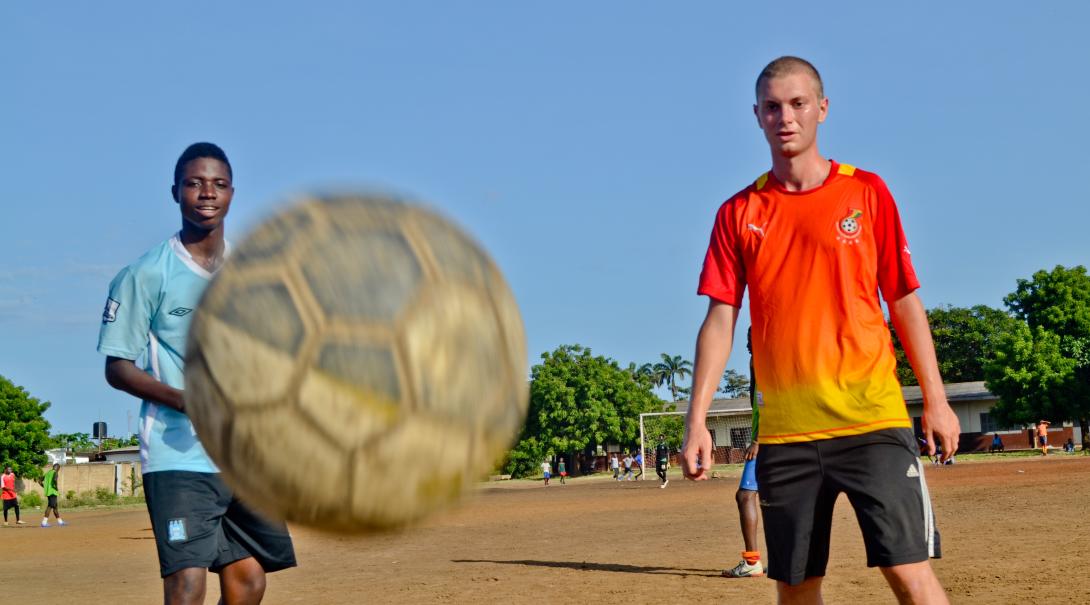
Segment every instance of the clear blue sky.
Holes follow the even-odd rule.
[[[180,227],[169,189],[175,158],[188,143],[207,139],[224,146],[234,164],[237,190],[228,232],[236,237],[291,193],[332,184],[375,186],[410,194],[443,210],[480,238],[504,270],[518,298],[527,328],[531,360],[563,343],[581,343],[622,363],[654,361],[662,351],[690,357],[706,303],[694,289],[717,205],[770,167],[769,153],[751,112],[754,76],[772,57],[794,53],[811,59],[823,73],[832,109],[819,138],[825,155],[880,173],[898,199],[927,305],[998,305],[1019,279],[1041,268],[1090,263],[1087,119],[1090,9],[1086,3],[932,2],[888,9],[885,3],[785,3],[695,2],[463,3],[388,2],[149,3],[13,2],[0,7],[0,173],[5,184],[0,217],[0,373],[53,405],[46,415],[57,432],[90,431],[93,420],[106,420],[112,434],[126,434],[139,403],[105,385],[95,345],[107,284],[116,271]],[[744,369],[744,347],[737,346],[730,366]]]

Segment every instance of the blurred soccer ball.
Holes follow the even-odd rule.
[[[305,200],[260,225],[234,252],[208,288],[194,318],[186,355],[186,407],[203,445],[241,499],[273,517],[333,530],[361,531],[403,525],[455,500],[503,454],[523,424],[528,398],[525,337],[515,300],[495,264],[464,232],[430,211],[376,196],[344,196]]]

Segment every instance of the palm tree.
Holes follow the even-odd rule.
[[[652,386],[656,387],[660,385],[661,381],[657,373],[654,368],[653,364],[645,363],[637,367],[633,362],[629,366],[629,372],[637,382],[650,384]]]
[[[688,360],[684,360],[680,355],[670,356],[665,353],[661,353],[662,361],[652,366],[659,380],[658,385],[665,384],[669,386],[674,401],[678,400],[679,389],[678,381],[692,374],[692,363]]]

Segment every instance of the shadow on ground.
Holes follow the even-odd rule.
[[[684,577],[693,576],[718,577],[721,570],[675,568],[671,567],[629,565],[616,563],[601,563],[582,561],[548,561],[526,560],[452,560],[453,563],[487,563],[505,565],[516,565],[536,567],[547,567],[585,571],[601,571],[623,573],[633,573],[659,575],[675,575]]]

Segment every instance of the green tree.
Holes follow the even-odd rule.
[[[732,369],[727,369],[724,373],[720,387],[718,391],[732,398],[738,398],[748,395],[750,387],[750,382],[748,377]]]
[[[1055,420],[1078,420],[1084,432],[1090,429],[1090,316],[1090,276],[1082,265],[1069,268],[1057,266],[1051,271],[1039,270],[1029,279],[1018,279],[1016,290],[1003,299],[1016,317],[1026,322],[1027,329],[1002,342],[1001,358],[988,366],[988,388],[1001,397],[994,409],[996,416],[1011,422],[1032,422],[1040,418]]]
[[[947,306],[940,306],[928,310],[927,314],[932,333],[939,369],[944,382],[949,383],[977,381],[985,380],[984,366],[993,358],[998,341],[1003,337],[1014,332],[1020,322],[1004,311],[983,305],[977,305],[970,308]],[[893,335],[898,377],[902,385],[914,385],[918,384],[898,336],[894,330]]]
[[[1059,337],[1040,326],[1033,328],[1021,323],[1015,332],[1002,338],[998,344],[995,357],[986,366],[987,388],[1000,399],[990,412],[1000,424],[1010,426],[1035,423],[1040,418],[1058,420],[1068,418],[1068,412],[1074,402],[1071,401],[1075,361],[1062,355]]]
[[[515,476],[524,476],[536,473],[541,460],[562,454],[571,457],[576,451],[593,452],[599,444],[616,443],[630,448],[638,445],[638,419],[640,413],[663,410],[663,402],[653,393],[650,379],[638,375],[638,369],[631,365],[623,370],[616,361],[602,356],[594,356],[589,349],[578,345],[565,345],[542,355],[542,361],[531,369],[530,400],[526,424],[516,445],[508,455],[505,471]]]
[[[676,402],[679,398],[679,394],[680,388],[679,381],[692,374],[692,362],[688,360],[684,360],[680,355],[671,356],[665,353],[661,354],[662,361],[654,365],[654,369],[661,378],[660,384],[665,384],[670,388],[672,399]]]
[[[97,445],[91,438],[89,433],[84,433],[79,432],[75,433],[59,433],[52,436],[52,439],[54,447],[63,447],[70,451],[79,452],[88,451],[97,449]]]
[[[42,416],[51,404],[32,397],[26,390],[0,375],[0,465],[11,465],[18,476],[39,481],[43,475],[41,467],[49,460],[44,452],[51,444],[49,433],[50,424]]]
[[[658,435],[664,435],[667,446],[673,451],[681,450],[684,434],[684,416],[678,415],[661,416],[647,417],[645,421],[645,463],[651,459],[650,466],[655,465],[652,458],[654,449],[658,442]],[[666,411],[672,411],[677,408],[671,403]]]

